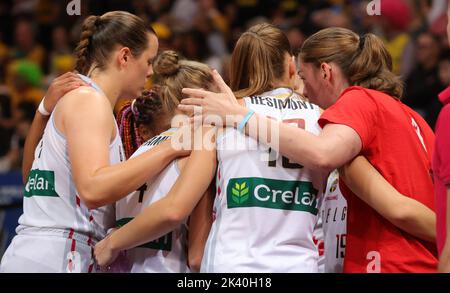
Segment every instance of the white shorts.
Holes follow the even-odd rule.
[[[87,237],[70,231],[60,230],[46,230],[35,228],[29,228],[34,231],[21,232],[13,238],[1,261],[0,268],[0,273],[88,273],[96,271],[93,255],[93,251],[94,243]]]

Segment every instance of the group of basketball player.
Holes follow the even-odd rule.
[[[202,63],[183,59],[174,51],[158,52],[158,40],[155,33],[143,20],[127,12],[116,11],[86,18],[76,53],[78,74],[68,73],[54,81],[55,94],[48,93],[36,115],[25,149],[24,162],[24,213],[19,220],[18,232],[1,261],[0,272],[320,272],[436,272],[438,267],[433,181],[430,175],[434,133],[419,115],[399,101],[403,91],[402,83],[392,72],[392,60],[381,40],[373,34],[360,36],[344,28],[330,28],[319,31],[306,40],[299,55],[294,58],[287,38],[281,30],[270,24],[257,24],[241,35],[232,52],[229,87],[218,73]],[[137,97],[126,104],[115,120],[113,109],[119,99]],[[154,74],[153,91],[142,93],[147,79]]]

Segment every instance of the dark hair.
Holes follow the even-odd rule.
[[[186,60],[181,60],[176,52],[172,51],[162,51],[156,58],[154,62],[155,80],[153,87],[153,91],[145,92],[133,102],[129,102],[120,110],[117,120],[125,151],[126,157],[129,158],[143,142],[138,132],[138,128],[141,124],[152,128],[157,119],[164,115],[172,115],[183,97],[182,90],[185,87],[191,87],[196,88],[203,87],[207,87],[212,84],[213,80],[210,68],[205,64],[194,61]]]
[[[11,96],[7,93],[6,92],[4,93],[0,93],[0,118],[11,118],[12,116]]]
[[[443,50],[440,55],[439,61],[450,61],[450,49],[445,49],[447,50]]]
[[[398,76],[392,72],[392,58],[381,40],[373,34],[367,34],[361,37],[349,29],[333,27],[321,30],[308,38],[304,43],[301,50],[300,57],[303,62],[312,63],[319,67],[322,62],[333,62],[338,65],[347,79],[350,85],[358,85],[363,87],[380,91],[399,99],[403,96],[403,84]]]
[[[198,62],[189,60],[181,59],[177,52],[168,50],[162,52],[156,57],[153,65],[155,73],[155,79],[154,88],[158,93],[161,98],[164,110],[168,113],[173,113],[180,101],[186,96],[182,94],[182,89],[186,87],[197,88],[208,88],[213,82],[212,73],[208,65]]]
[[[138,131],[138,127],[141,125],[151,126],[155,122],[155,118],[162,112],[162,106],[161,99],[158,94],[153,91],[145,91],[141,96],[132,101],[127,102],[119,111],[117,117],[117,122],[119,126],[119,133],[122,139],[123,145],[124,145],[125,155],[127,159],[136,151],[143,142]]]
[[[416,42],[421,36],[430,36],[434,43],[435,43],[439,45],[441,41],[441,37],[438,35],[430,31],[423,31],[419,33],[416,38]]]
[[[130,13],[123,11],[112,11],[99,16],[90,16],[84,20],[80,41],[75,51],[77,59],[76,66],[76,70],[82,74],[87,75],[92,65],[101,70],[105,67],[107,61],[115,45],[119,44],[128,47],[134,56],[138,56],[148,47],[148,33],[155,34],[154,30],[140,18]]]
[[[21,110],[21,118],[20,116],[21,121],[25,121],[30,123],[31,124],[34,118],[36,110],[36,105],[32,102],[27,101],[23,101],[19,103],[18,102],[17,108],[20,112]]]
[[[230,86],[237,97],[243,97],[262,93],[269,90],[273,87],[273,82],[283,76],[284,72],[284,62],[286,53],[292,55],[290,43],[286,35],[279,28],[267,23],[262,23],[251,27],[250,29],[243,33],[237,42],[232,54],[230,70],[231,74]]]
[[[32,18],[29,16],[27,16],[25,15],[18,18],[15,24],[15,28],[16,30],[18,26],[23,24],[27,25],[30,30],[32,34],[32,35],[34,39],[39,32],[38,28],[35,24]]]

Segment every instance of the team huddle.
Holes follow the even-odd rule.
[[[400,102],[402,84],[392,72],[392,61],[381,41],[374,35],[359,36],[348,29],[332,28],[321,30],[306,40],[298,56],[293,55],[287,38],[281,30],[270,24],[257,24],[241,35],[232,52],[229,86],[218,73],[202,63],[184,59],[173,51],[158,52],[158,40],[155,33],[143,20],[127,12],[115,11],[85,19],[80,42],[76,50],[78,74],[69,73],[60,77],[64,84],[77,84],[61,97],[47,97],[43,100],[28,139],[34,150],[28,169],[24,197],[24,214],[20,217],[17,233],[1,261],[0,272],[163,272],[167,273],[210,272],[338,273],[343,272],[435,272],[438,266],[431,157],[434,144],[434,133],[419,115]],[[115,118],[112,110],[119,99],[129,99]],[[154,76],[152,90],[142,92],[146,79]]]

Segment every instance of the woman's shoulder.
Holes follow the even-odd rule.
[[[70,97],[72,98],[89,96],[96,97],[96,96],[100,97],[103,96],[103,95],[93,88],[89,86],[81,86],[69,92],[64,96],[66,97]]]
[[[370,105],[380,107],[381,105],[388,106],[392,106],[400,101],[396,98],[391,96],[386,93],[377,90],[365,88],[360,86],[350,86],[342,92],[338,100],[341,105],[343,103],[355,105],[360,104],[369,106]]]
[[[444,106],[441,110],[439,114],[438,121],[438,123],[436,124],[443,125],[450,125],[450,103],[449,103],[445,105]]]
[[[446,117],[450,118],[450,103],[449,103],[445,105],[444,105],[441,111],[441,114],[446,116]]]
[[[364,88],[360,86],[350,86],[344,90],[341,95],[341,97],[345,96],[360,95],[366,95],[366,91],[370,90],[365,88]]]
[[[341,97],[346,96],[357,96],[364,97],[372,99],[376,99],[381,97],[384,98],[388,98],[396,100],[399,100],[397,99],[384,92],[377,90],[363,87],[359,86],[350,86],[344,90],[341,95]]]
[[[70,107],[75,106],[79,107],[82,106],[87,106],[92,107],[109,104],[107,98],[97,91],[91,87],[86,86],[82,86],[69,92],[63,97],[61,98],[60,103],[61,101],[61,106],[66,105]]]

